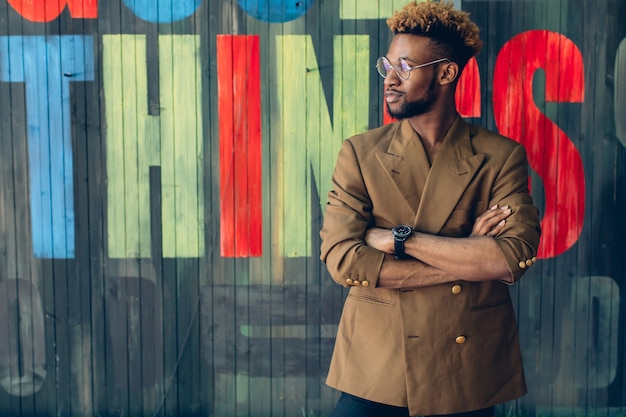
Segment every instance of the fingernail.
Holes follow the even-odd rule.
[[[496,208],[498,207],[497,204],[493,206],[489,209],[492,210],[498,209]]]
[[[501,226],[505,224],[505,220],[501,220],[498,225]]]
[[[505,211],[509,209],[508,205],[504,205],[506,206],[502,206],[501,209],[503,211]]]

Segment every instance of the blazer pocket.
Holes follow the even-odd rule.
[[[494,340],[498,340],[506,334],[516,328],[516,321],[511,298],[506,298],[475,306],[471,308],[471,319],[473,323],[473,332],[477,335],[481,335],[487,337],[486,335],[494,335]]]
[[[396,304],[390,300],[369,295],[361,294],[357,294],[349,293],[348,296],[351,300],[358,302],[362,302],[382,306],[392,307]]]
[[[512,302],[510,298],[507,298],[499,300],[472,307],[471,310],[473,312],[479,312],[487,310],[492,309],[509,304],[513,303]]]

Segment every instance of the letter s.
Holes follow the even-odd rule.
[[[579,152],[564,132],[538,109],[533,99],[533,76],[538,69],[545,70],[545,100],[553,102],[582,102],[584,95],[584,66],[581,52],[571,40],[561,34],[545,30],[534,30],[519,34],[505,44],[497,57],[494,72],[493,98],[495,122],[500,133],[525,145],[530,165],[543,180],[545,192],[545,212],[541,223],[542,237],[538,253],[539,258],[553,258],[571,248],[579,237],[582,229],[585,207],[585,185],[583,165]]]

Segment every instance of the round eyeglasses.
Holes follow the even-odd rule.
[[[379,57],[376,63],[376,68],[378,72],[382,78],[386,78],[391,70],[394,69],[399,78],[404,80],[408,80],[410,75],[410,71],[446,61],[451,62],[448,58],[443,58],[415,66],[410,67],[404,58],[400,58],[398,65],[394,66],[389,61],[386,57]]]

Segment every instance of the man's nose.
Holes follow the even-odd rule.
[[[385,88],[388,88],[392,86],[395,86],[401,83],[401,80],[394,68],[386,74],[388,75],[384,78],[384,84]]]

